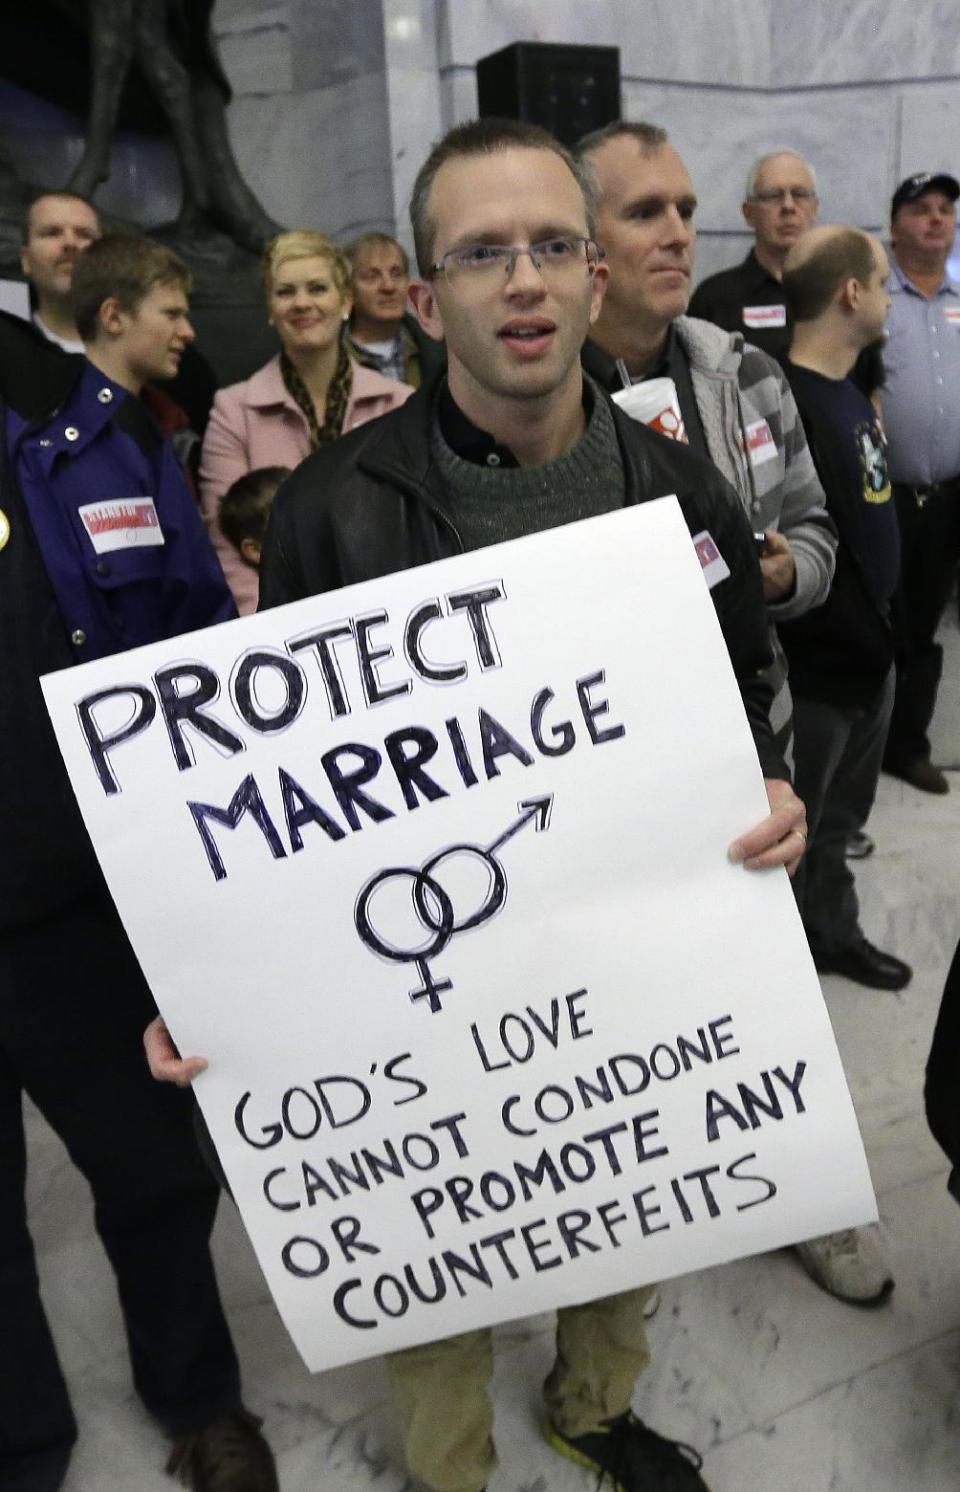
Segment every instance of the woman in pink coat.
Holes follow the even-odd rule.
[[[222,535],[218,519],[219,500],[232,483],[247,472],[265,466],[296,467],[312,450],[403,403],[413,389],[361,366],[347,356],[340,337],[342,322],[350,313],[350,268],[345,254],[325,234],[309,230],[281,233],[266,246],[264,267],[269,315],[281,343],[281,352],[247,380],[222,390],[216,396],[203,444],[200,473],[202,511],[241,615],[255,611],[259,577]]]

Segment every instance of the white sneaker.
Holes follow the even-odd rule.
[[[796,1252],[810,1278],[827,1293],[844,1302],[861,1306],[876,1306],[884,1302],[893,1290],[895,1282],[874,1237],[865,1230],[849,1229],[794,1245]]]
[[[655,1317],[660,1309],[661,1301],[661,1296],[659,1288],[655,1287],[652,1292],[643,1308],[643,1317],[645,1321],[649,1321]]]

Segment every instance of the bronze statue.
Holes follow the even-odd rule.
[[[87,138],[84,153],[67,186],[91,198],[109,173],[111,139],[123,87],[132,64],[136,62],[157,97],[168,120],[180,164],[183,193],[177,237],[200,238],[207,224],[221,229],[239,245],[255,253],[261,252],[267,240],[280,230],[245,183],[234,158],[227,131],[225,108],[231,92],[215,51],[210,28],[213,0],[87,0],[92,72]],[[76,11],[70,0],[57,0],[59,9]]]

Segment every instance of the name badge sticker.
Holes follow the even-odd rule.
[[[770,427],[765,419],[761,418],[746,426],[746,444],[748,456],[752,466],[757,467],[777,456],[777,448]]]
[[[163,545],[165,541],[153,498],[147,496],[105,500],[83,505],[77,510],[96,553],[102,554],[126,548]]]
[[[960,326],[960,307],[949,306],[943,308],[943,315],[945,320],[949,325]]]
[[[710,533],[705,530],[693,536],[693,542],[709,589],[730,576],[730,571]]]
[[[784,303],[778,305],[752,306],[744,306],[742,310],[742,317],[744,326],[751,329],[776,328],[786,327],[786,307]]]

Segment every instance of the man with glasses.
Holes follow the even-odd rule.
[[[770,693],[759,676],[769,658],[759,580],[748,526],[730,489],[712,467],[622,415],[580,368],[580,347],[602,303],[608,273],[596,247],[592,180],[562,146],[536,126],[485,119],[459,126],[436,145],[415,182],[411,210],[420,277],[409,292],[425,332],[448,343],[448,374],[417,391],[404,407],[308,458],[279,490],[265,541],[261,572],[261,606],[275,605],[669,494],[676,494],[692,536],[708,529],[731,572],[711,592],[742,692],[767,784],[771,813],[731,847],[732,858],[752,869],[798,863],[805,841],[804,815],[771,739],[767,714]],[[699,1456],[649,1431],[629,1409],[637,1377],[649,1360],[642,1314],[651,1286],[559,1311],[556,1362],[545,1383],[545,1437],[554,1449],[626,1492],[704,1492]],[[490,1330],[483,1329],[395,1353],[388,1360],[411,1471],[433,1492],[482,1492],[493,1470]],[[179,1060],[163,1027],[147,1032],[153,1072],[164,1079],[189,1082],[198,1059]]]
[[[759,157],[748,174],[742,211],[755,236],[754,246],[740,265],[707,277],[698,287],[689,304],[689,315],[715,323],[728,331],[741,331],[746,340],[780,360],[788,353],[791,337],[790,319],[782,288],[783,265],[793,244],[814,225],[818,208],[817,184],[813,168],[795,151],[783,149]]]

